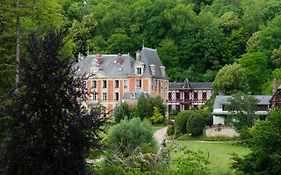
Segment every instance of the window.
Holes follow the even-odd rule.
[[[115,80],[115,84],[114,82],[115,85],[114,86],[115,88],[119,88],[119,80]]]
[[[179,100],[180,100],[180,93],[178,91],[176,94],[176,99]]]
[[[141,80],[136,80],[136,86],[137,88],[141,88],[142,87],[142,83]]]
[[[105,80],[103,80],[103,88],[107,88],[107,81]]]
[[[97,87],[96,80],[93,80],[92,83],[92,88],[96,88]]]
[[[169,93],[168,98],[170,101],[172,99],[172,95],[170,91]]]
[[[124,80],[124,88],[127,89],[128,87],[128,81],[126,80]]]
[[[103,95],[103,100],[107,100],[107,93],[104,92]]]
[[[93,101],[96,101],[97,99],[97,93],[95,91],[93,94]]]
[[[207,98],[207,93],[205,92],[202,93],[202,97],[205,101]]]
[[[137,67],[137,75],[141,75],[142,73],[142,71],[140,67]]]
[[[194,92],[194,99],[197,100],[198,98],[198,92]]]
[[[118,101],[119,101],[119,93],[117,92],[115,92],[115,100]]]

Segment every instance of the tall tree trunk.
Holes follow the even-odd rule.
[[[20,74],[19,66],[20,62],[20,19],[19,15],[17,15],[16,24],[16,36],[17,34],[16,39],[16,83],[15,81],[16,85],[16,94],[18,91],[19,80]],[[19,11],[19,0],[17,0],[16,7],[17,11]]]

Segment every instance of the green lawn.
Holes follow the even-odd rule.
[[[177,141],[177,143],[183,146],[187,146],[190,150],[196,151],[201,150],[207,158],[208,156],[209,158],[210,163],[209,167],[214,175],[230,174],[234,174],[234,172],[230,167],[231,160],[230,159],[231,156],[230,153],[236,153],[239,155],[244,155],[250,152],[250,149],[246,147],[240,145],[223,142],[217,143],[219,142],[210,142],[190,141]],[[173,160],[179,154],[173,153],[171,154]]]

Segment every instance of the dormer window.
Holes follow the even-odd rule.
[[[155,73],[155,65],[153,64],[151,65],[149,65],[151,72],[151,73],[154,77]]]
[[[142,69],[139,67],[136,68],[137,75],[141,75],[142,73]]]

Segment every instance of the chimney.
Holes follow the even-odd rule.
[[[153,64],[149,65],[152,75],[155,75],[155,66],[156,65]]]
[[[141,60],[141,57],[140,50],[137,50],[136,55],[136,60],[139,61]]]
[[[277,80],[275,77],[272,81],[272,94],[275,94],[277,90]]]
[[[96,62],[99,66],[100,65],[102,61],[102,57],[101,54],[97,53],[99,54],[96,54]]]
[[[118,53],[117,60],[118,64],[121,64],[122,60],[122,54],[120,53]]]

